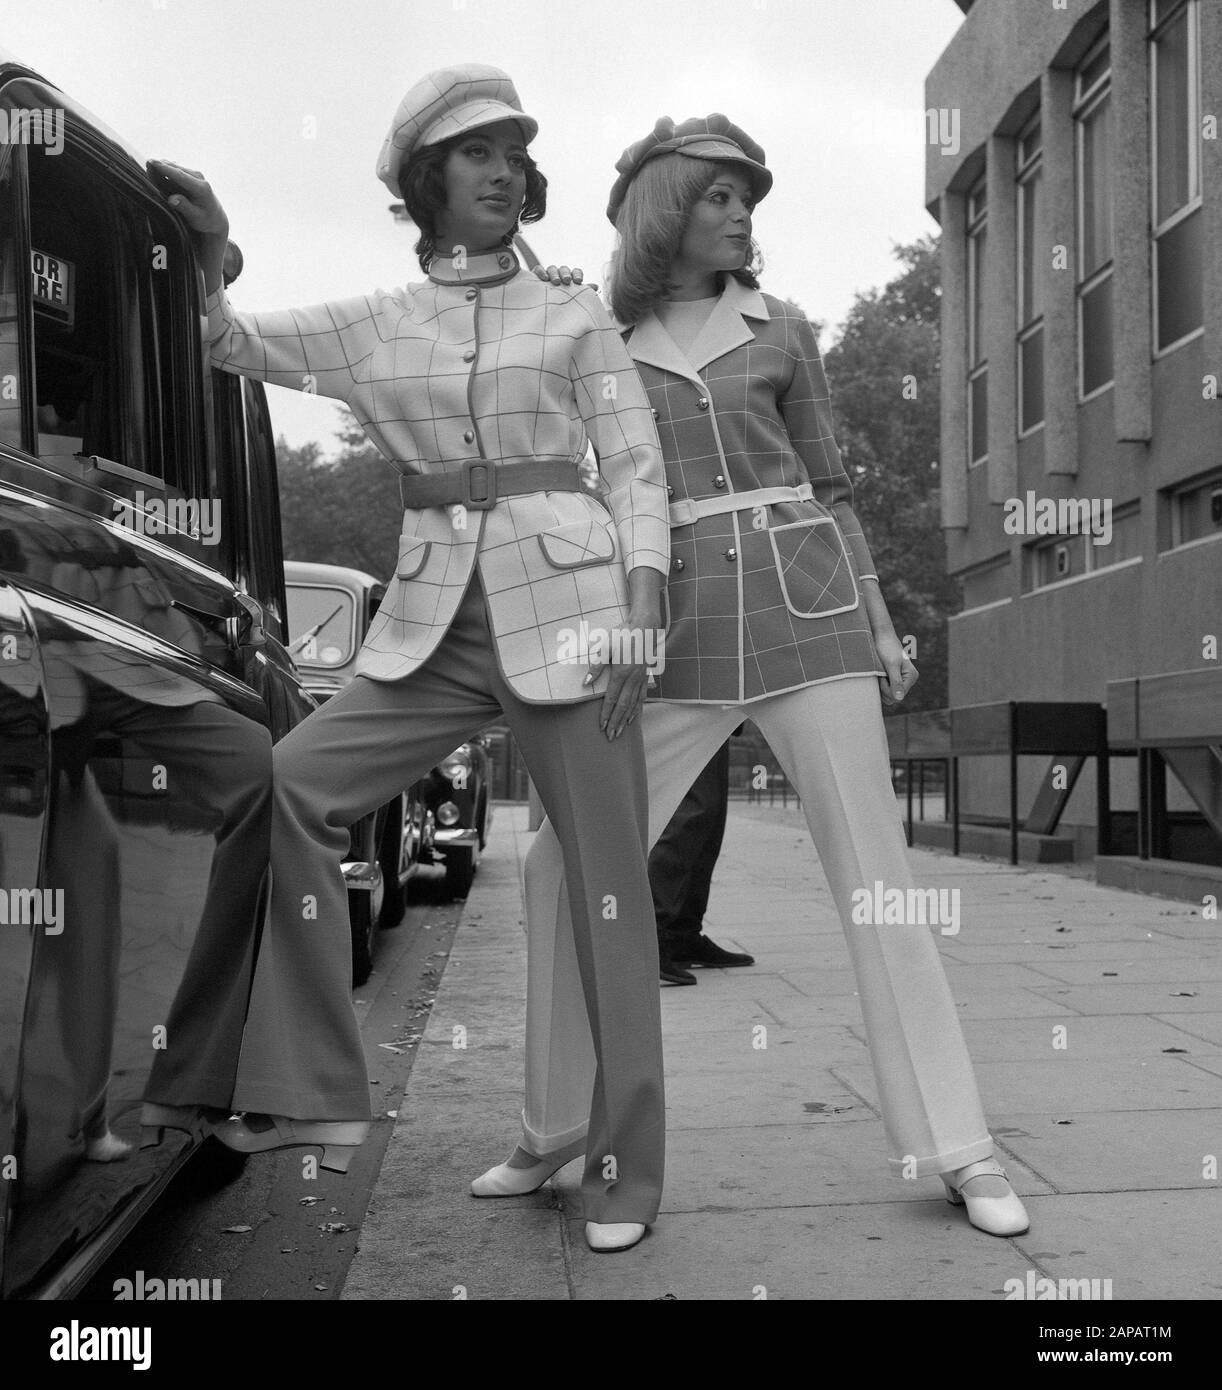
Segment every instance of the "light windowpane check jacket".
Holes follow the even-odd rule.
[[[447,631],[477,562],[485,590],[498,661],[509,686],[526,702],[551,703],[593,698],[605,690],[606,671],[593,687],[582,686],[588,665],[566,659],[581,621],[609,631],[623,624],[627,606],[627,572],[638,566],[669,570],[669,533],[662,461],[649,404],[627,351],[597,296],[586,287],[556,287],[518,269],[516,259],[506,252],[473,256],[460,272],[447,259],[435,262],[428,282],[288,311],[237,314],[222,289],[207,298],[212,364],[226,370],[345,401],[381,453],[404,474],[458,473],[467,461],[483,459],[495,464],[562,459],[576,469],[592,441],[607,489],[604,505],[589,492],[543,492],[505,498],[489,510],[434,507],[405,510],[396,576],[362,646],[356,673],[386,681],[407,676],[431,654]]]
[[[852,507],[852,489],[833,434],[828,390],[813,328],[797,309],[727,277],[724,290],[686,355],[652,312],[623,331],[654,410],[665,460],[672,525],[665,664],[652,695],[670,701],[728,704],[748,702],[818,682],[861,674],[882,675],[860,591],[861,580],[876,577],[868,546]],[[685,503],[776,487],[795,488],[809,484],[810,499],[743,507],[685,521]]]

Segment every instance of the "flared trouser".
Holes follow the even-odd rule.
[[[570,889],[566,910],[574,970],[572,982],[590,1064],[583,1070],[582,1114],[590,1117],[583,1194],[586,1220],[651,1222],[657,1214],[664,1167],[664,1108],[656,931],[647,874],[645,768],[639,722],[610,742],[598,728],[600,698],[571,704],[530,704],[518,699],[499,672],[481,584],[475,576],[438,651],[411,675],[393,682],[358,678],[284,737],[273,749],[272,882],[269,914],[259,949],[234,1098],[234,1108],[316,1120],[361,1120],[370,1115],[366,1058],[352,1004],[349,917],[340,865],[351,824],[426,773],[458,744],[494,720],[504,718],[516,738],[546,810],[559,829],[558,855]]]
[[[893,794],[877,679],[864,676],[833,680],[744,705],[726,706],[649,702],[642,715],[648,771],[650,844],[661,834],[693,780],[736,726],[747,716],[757,724],[798,794],[843,926],[858,987],[892,1162],[914,1177],[955,1170],[993,1152],[964,1038],[930,926],[854,923],[854,890],[913,887],[900,814]],[[584,1134],[593,1053],[580,1011],[580,984],[565,897],[563,856],[551,826],[544,824],[528,854],[525,869],[528,946],[527,1069],[522,1146],[543,1157]]]

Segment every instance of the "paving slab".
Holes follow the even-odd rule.
[[[891,1169],[844,935],[799,812],[734,804],[705,927],[722,945],[756,954],[755,969],[698,971],[698,986],[662,991],[668,1098],[668,1174],[661,1219],[634,1251],[595,1256],[583,1242],[577,1161],[532,1196],[484,1203],[469,1196],[469,1182],[516,1143],[522,1097],[525,954],[520,868],[531,839],[524,808],[503,807],[458,930],[412,1075],[399,1114],[343,1296],[349,1299],[742,1299],[1001,1300],[1025,1277],[1112,1279],[1113,1298],[1217,1299],[1222,1288],[1217,1248],[1218,1183],[1210,1159],[1222,1159],[1222,933],[1193,907],[1098,886],[1083,876],[915,850],[915,881],[962,887],[965,929],[956,937],[937,937],[1000,1155],[1033,1217],[1030,1235],[1002,1241],[978,1232],[943,1199],[937,1179],[906,1182]]]

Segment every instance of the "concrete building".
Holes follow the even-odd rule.
[[[1193,748],[1142,762],[1156,815],[1153,856],[1222,865],[1222,405],[1216,400],[1222,356],[1222,2],[1202,0],[957,0],[965,20],[927,78],[926,206],[942,228],[942,511],[950,571],[963,581],[963,610],[948,623],[951,707],[1003,700],[1109,701],[1108,682],[1138,679],[1141,692],[1171,694],[1187,715],[1175,726]],[[1009,795],[1001,759],[966,759],[960,767],[964,816],[1004,816]],[[1136,852],[1139,758],[1111,759],[1116,850]],[[1088,856],[1095,848],[1094,772],[1086,768],[1061,822]],[[1137,708],[1138,688],[1113,686],[1108,729],[1114,735],[1122,696]],[[1027,759],[1019,801],[1028,806],[1045,769]],[[1186,685],[1151,678],[1196,672]]]

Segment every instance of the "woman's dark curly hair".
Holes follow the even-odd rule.
[[[400,190],[408,214],[421,232],[414,249],[422,269],[426,274],[436,253],[436,215],[447,206],[445,165],[451,149],[472,137],[473,132],[468,131],[440,143],[424,147],[409,159],[400,178]],[[525,157],[526,192],[518,223],[528,223],[540,220],[545,215],[547,180],[527,151]],[[510,244],[519,226],[517,222],[504,238],[506,246]]]

